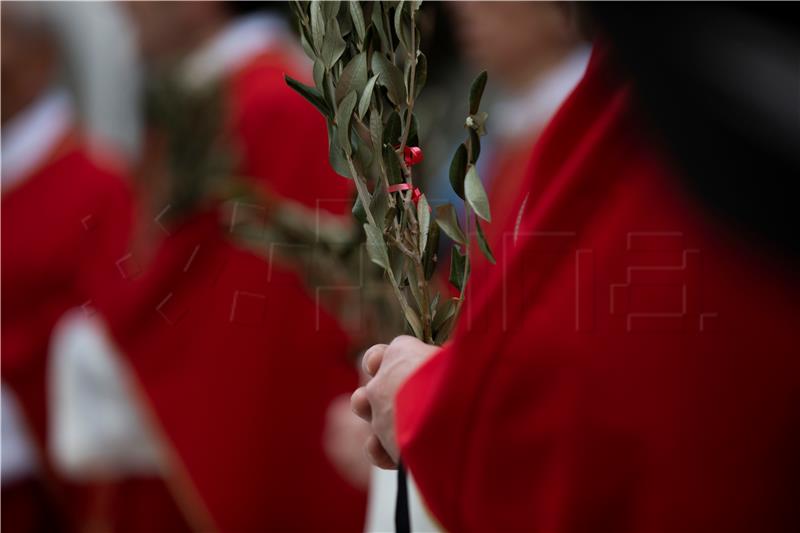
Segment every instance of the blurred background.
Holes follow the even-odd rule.
[[[284,73],[308,81],[312,68],[302,51],[288,4],[264,2],[2,2],[2,530],[10,532],[351,531],[392,529],[395,479],[371,472],[361,450],[366,430],[349,410],[349,394],[358,384],[358,356],[370,343],[402,332],[397,318],[376,318],[370,311],[381,296],[365,276],[347,277],[363,261],[350,251],[359,234],[350,214],[354,194],[350,183],[329,169],[326,127],[318,113],[284,84]],[[490,72],[484,108],[490,116],[479,169],[496,217],[486,236],[499,249],[499,228],[508,227],[519,210],[521,181],[537,137],[583,75],[591,54],[592,18],[610,43],[622,44],[623,58],[642,90],[643,108],[654,118],[701,199],[789,256],[797,246],[788,233],[796,215],[785,203],[781,181],[762,180],[769,192],[757,215],[743,199],[753,194],[749,187],[730,187],[720,196],[718,182],[692,179],[723,156],[733,182],[748,170],[731,154],[770,154],[775,177],[797,168],[798,121],[784,117],[795,95],[780,78],[796,66],[797,38],[780,13],[737,11],[723,20],[741,39],[728,42],[726,33],[688,45],[670,32],[680,20],[672,10],[657,15],[611,8],[586,17],[586,6],[540,2],[426,2],[421,9],[422,48],[428,59],[428,82],[419,101],[420,137],[425,157],[416,178],[433,203],[452,200],[447,174],[452,153],[462,141],[468,84],[481,69]],[[708,106],[710,87],[727,96],[751,70],[732,60],[726,69],[708,67],[741,46],[764,83]],[[435,530],[418,499],[412,500],[418,530]],[[744,132],[725,140],[732,123],[716,119],[744,109],[750,112],[734,124]],[[287,406],[303,376],[306,404]],[[768,144],[747,134],[779,124]],[[707,28],[699,9],[688,28]]]

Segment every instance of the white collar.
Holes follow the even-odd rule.
[[[507,138],[529,135],[538,131],[548,122],[584,75],[591,53],[591,46],[581,45],[543,76],[517,95],[510,96],[497,102],[490,111],[490,125],[494,124],[492,133]]]
[[[235,19],[202,47],[187,58],[184,67],[184,78],[191,87],[198,87],[230,73],[264,51],[274,48],[277,44],[290,40],[290,34],[284,19],[264,13],[258,13]]]
[[[47,92],[32,104],[12,118],[2,129],[2,189],[4,193],[25,180],[52,152],[57,144],[68,131],[73,122],[72,108],[68,94],[63,88],[54,88]]]

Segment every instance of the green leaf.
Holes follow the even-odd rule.
[[[381,49],[385,51],[391,48],[387,32],[388,28],[385,27],[383,16],[383,4],[380,2],[369,3],[373,6],[372,13],[372,17],[373,27],[378,34],[381,45]]]
[[[419,251],[421,258],[425,252],[430,228],[431,216],[428,203],[425,195],[422,194],[417,203],[417,217],[419,228]]]
[[[459,224],[454,206],[448,203],[449,204],[443,204],[436,208],[436,221],[439,227],[454,241],[460,244],[466,244],[466,238]]]
[[[373,150],[377,157],[382,157],[383,135],[383,125],[380,114],[376,111],[373,111],[370,115],[369,126],[370,130],[370,134]]]
[[[337,104],[351,91],[355,91],[359,94],[362,93],[367,82],[367,56],[366,52],[362,52],[351,59],[343,69],[338,81],[335,91],[335,96]]]
[[[418,55],[415,76],[414,90],[413,93],[415,98],[417,98],[421,92],[427,80],[427,69],[428,71],[427,59],[424,53]]]
[[[364,224],[367,222],[366,212],[359,196],[356,196],[356,199],[352,208],[352,213],[355,218],[359,223]]]
[[[389,193],[386,192],[383,180],[377,180],[377,184],[373,193],[370,205],[370,209],[377,224],[381,225],[382,229],[385,222],[386,215],[389,208]]]
[[[346,48],[346,43],[341,35],[338,21],[334,18],[329,18],[326,24],[324,37],[322,47],[321,58],[326,69],[330,70],[337,62]]]
[[[389,251],[390,264],[392,272],[397,274],[397,276],[405,276],[407,261],[407,256],[400,250],[396,248],[390,248]],[[402,285],[402,280],[396,279],[397,282]]]
[[[430,280],[433,274],[438,261],[439,238],[440,236],[439,226],[436,224],[432,224],[430,228],[427,245],[423,259],[423,265],[426,280]]]
[[[458,246],[454,245],[452,248],[449,280],[459,291],[462,290],[465,278],[466,255],[462,254],[461,253]]]
[[[309,58],[313,59],[316,57],[316,53],[310,43],[309,39],[306,34],[306,30],[302,31],[300,36],[301,38],[301,45],[305,53]]]
[[[436,312],[432,325],[434,330],[439,330],[449,318],[453,317],[456,311],[458,299],[456,298],[450,298],[444,302]]]
[[[351,91],[342,101],[337,112],[336,119],[338,131],[337,132],[337,140],[341,148],[347,156],[352,155],[352,146],[350,142],[350,124],[357,97],[356,91]]]
[[[482,71],[473,82],[470,89],[469,104],[469,114],[476,114],[479,109],[481,100],[487,81],[488,76],[486,71]]]
[[[434,338],[434,344],[441,346],[449,337],[451,333],[457,317],[453,314],[452,316],[442,323],[440,327],[436,331]]]
[[[466,146],[462,143],[455,152],[450,166],[449,175],[450,182],[453,189],[460,198],[465,199],[464,192],[464,182],[467,166],[467,151]]]
[[[363,118],[368,109],[370,104],[373,91],[375,84],[378,78],[378,75],[374,75],[367,81],[366,85],[363,90],[358,106],[358,114],[359,118]]]
[[[326,20],[336,17],[339,11],[340,6],[340,2],[337,0],[325,0],[322,4],[322,12]]]
[[[396,111],[392,111],[384,126],[383,139],[383,143],[393,147],[399,143],[399,139],[402,132],[402,124],[400,116]]]
[[[320,59],[315,59],[313,67],[313,78],[315,82],[315,85],[320,95],[324,89],[325,68]]]
[[[403,300],[401,304],[406,320],[417,338],[421,338],[423,333],[423,329],[419,318],[415,311]]]
[[[353,157],[356,164],[356,169],[359,169],[366,174],[372,165],[375,156],[372,147],[369,130],[362,124],[355,122],[353,129],[353,134],[351,134],[351,142],[354,148],[354,152]]]
[[[400,0],[395,10],[394,17],[394,24],[396,35],[406,50],[411,50],[411,20],[405,7],[405,2]]]
[[[330,119],[332,116],[330,109],[322,96],[316,89],[305,85],[285,74],[286,83],[293,89],[316,107],[322,114]]]
[[[366,243],[367,251],[371,261],[386,269],[390,269],[390,264],[386,244],[383,235],[383,231],[378,227],[368,223],[363,225],[367,238]]]
[[[372,60],[372,71],[379,76],[378,83],[387,89],[387,95],[389,99],[393,104],[398,105],[405,103],[406,97],[406,90],[402,72],[398,67],[388,60],[386,56],[381,53],[373,53]]]
[[[386,169],[388,180],[390,185],[398,184],[402,182],[402,172],[399,161],[393,147],[390,144],[384,147],[383,156]],[[385,132],[384,134],[384,140],[386,137]]]
[[[411,267],[407,272],[410,292],[411,292],[417,305],[417,309],[422,310],[423,308],[422,302],[423,302],[422,292],[419,285],[416,268]]]
[[[348,4],[352,21],[354,26],[360,43],[363,43],[366,33],[366,27],[363,12],[359,1],[349,0]]]
[[[491,221],[490,209],[488,199],[482,183],[474,165],[470,165],[465,178],[464,188],[466,199],[468,203],[479,217],[487,221]]]
[[[322,12],[321,2],[318,0],[312,0],[310,8],[310,19],[312,35],[312,44],[315,51],[320,55],[322,50],[325,32],[325,19]]]
[[[336,126],[331,125],[329,128],[329,162],[334,171],[341,176],[347,178],[352,178],[348,163],[337,141],[336,141],[338,129]]]
[[[418,120],[416,114],[411,114],[411,125],[409,129],[409,133],[407,145],[410,146],[414,146],[419,145],[419,140],[418,135],[419,127]]]
[[[478,243],[481,250],[484,255],[491,264],[496,264],[496,261],[490,248],[487,240],[484,234],[480,223],[477,217],[475,220],[476,224],[478,239]]]
[[[353,22],[348,10],[340,10],[339,14],[337,19],[339,23],[342,37],[346,37],[350,35],[353,29]],[[347,39],[350,42],[354,41],[351,39]]]

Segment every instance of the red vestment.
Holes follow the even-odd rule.
[[[709,217],[682,189],[670,165],[634,114],[628,88],[602,52],[597,52],[584,79],[542,135],[528,172],[528,196],[516,243],[506,238],[497,267],[475,283],[472,319],[462,321],[453,342],[423,366],[404,385],[397,398],[397,432],[402,455],[435,517],[450,531],[643,531],[719,532],[790,531],[800,530],[800,463],[797,459],[800,436],[799,292],[794,274]]]
[[[97,163],[89,154],[89,149],[75,131],[70,131],[22,181],[3,193],[2,205],[2,379],[15,392],[32,434],[46,479],[54,481],[47,456],[48,436],[46,372],[50,334],[56,322],[65,310],[93,303],[100,291],[118,276],[117,261],[123,256],[130,226],[130,192],[118,172]],[[13,516],[15,502],[36,507],[24,498],[9,498],[8,516]],[[63,486],[59,483],[47,483],[63,505]],[[53,513],[39,508],[32,516]],[[51,516],[46,518],[50,527],[58,520]],[[34,488],[28,494],[38,494]]]
[[[169,449],[169,480],[192,529],[203,531],[361,531],[365,507],[365,494],[349,485],[332,467],[323,451],[324,414],[332,399],[355,388],[358,376],[348,358],[349,340],[333,318],[315,304],[313,289],[305,288],[298,276],[232,244],[216,210],[196,214],[170,232],[141,276],[125,281],[114,299],[103,309],[114,338],[133,369],[143,401]],[[323,118],[284,83],[284,72],[292,70],[288,54],[271,50],[246,63],[228,78],[228,125],[240,157],[239,175],[265,184],[280,195],[333,212],[343,212],[350,207],[351,182],[334,174],[327,164],[327,139]],[[287,403],[302,382],[304,389],[303,401]]]

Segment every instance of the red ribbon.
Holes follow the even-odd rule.
[[[421,162],[425,158],[420,147],[412,147],[406,146],[404,150],[404,161],[407,166],[412,166]],[[388,193],[400,192],[408,190],[412,190],[412,200],[416,206],[422,194],[419,188],[415,187],[408,183],[402,183],[400,184],[392,185],[387,188]]]
[[[406,146],[404,150],[404,160],[407,166],[412,166],[417,164],[423,161],[424,157],[422,150],[418,147],[414,147]]]

